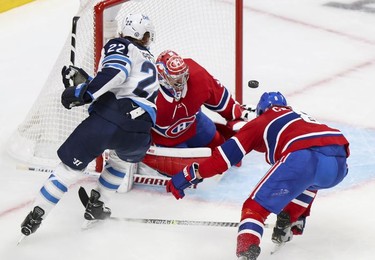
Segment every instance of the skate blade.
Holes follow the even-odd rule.
[[[82,230],[87,230],[97,226],[103,222],[102,220],[84,220],[84,221],[81,227]]]
[[[285,244],[286,243],[276,243],[274,247],[271,251],[270,254],[272,255],[278,252]]]
[[[26,237],[26,235],[22,234],[21,235],[18,241],[17,242],[17,247]]]

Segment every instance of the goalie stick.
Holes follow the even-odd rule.
[[[142,175],[138,174],[134,174],[134,183],[137,184],[141,185],[162,186],[166,186],[167,182],[171,179],[169,177],[157,176]],[[35,172],[48,173],[52,173],[53,169],[46,168],[40,167],[35,167],[24,165],[17,165],[16,168],[18,170],[25,170]],[[100,175],[100,173],[88,171],[84,171],[83,174],[90,177],[94,177],[98,178]],[[192,185],[191,188],[196,189],[198,185]]]
[[[211,221],[182,220],[170,219],[165,219],[143,218],[134,218],[118,217],[114,217],[110,216],[109,220],[118,221],[122,221],[140,223],[148,224],[167,225],[176,225],[197,226],[201,226],[224,227],[238,227],[240,223],[236,222]],[[86,191],[83,187],[80,187],[78,192],[80,200],[85,208],[89,200],[89,197]],[[267,223],[263,226],[266,228],[270,228],[273,226]]]

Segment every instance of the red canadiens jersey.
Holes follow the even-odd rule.
[[[260,116],[248,122],[238,133],[223,144],[215,149],[212,156],[199,165],[199,171],[202,177],[206,178],[223,172],[233,165],[239,162],[245,155],[253,150],[260,152],[265,153],[265,159],[269,164],[273,164],[289,153],[298,150],[306,149],[310,147],[332,145],[342,145],[346,147],[347,156],[349,156],[349,143],[340,131],[318,122],[306,114],[298,111],[295,111],[288,107],[279,107],[275,106],[265,112]]]
[[[153,142],[157,145],[167,146],[172,147],[184,142],[193,137],[196,133],[196,115],[200,110],[202,105],[215,112],[217,112],[228,121],[240,118],[241,114],[241,107],[231,96],[228,90],[217,80],[212,76],[201,66],[192,59],[184,59],[185,63],[189,66],[189,79],[180,99],[177,101],[169,91],[161,86],[156,100],[157,112],[156,124],[152,132]]]

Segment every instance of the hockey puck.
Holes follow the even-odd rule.
[[[258,88],[259,84],[259,82],[255,80],[250,80],[248,83],[248,87],[251,88]]]

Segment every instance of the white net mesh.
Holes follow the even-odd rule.
[[[104,14],[105,21],[103,30],[106,37],[111,36],[116,30],[117,21],[121,21],[129,13],[142,13],[147,14],[155,25],[156,41],[150,48],[155,57],[162,51],[166,49],[172,49],[184,57],[191,57],[197,61],[234,93],[235,81],[235,0],[145,0],[143,1],[117,1],[123,3],[106,10]],[[77,107],[67,111],[60,103],[60,98],[64,87],[61,81],[61,70],[63,66],[70,64],[71,37],[69,36],[40,94],[32,108],[9,142],[8,151],[14,157],[22,161],[39,165],[52,165],[58,160],[56,153],[57,149],[74,129],[87,115],[87,106]],[[94,75],[95,59],[94,46],[96,37],[94,31],[94,7],[101,0],[81,0],[81,5],[77,14],[80,18],[77,25],[75,65],[84,68],[90,75]],[[108,0],[113,3],[117,0]]]

